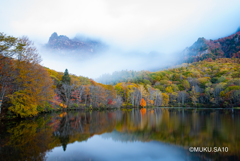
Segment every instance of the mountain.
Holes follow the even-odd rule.
[[[204,38],[203,37],[198,39],[192,46],[185,49],[182,54],[183,54],[185,61],[186,62],[190,63],[192,62],[196,62],[200,60],[208,59],[227,58],[231,58],[233,57],[240,58],[240,31],[237,32],[229,36],[217,39],[218,40],[208,40]]]
[[[239,32],[240,31],[240,27],[239,27],[236,32]]]
[[[85,38],[78,36],[71,39],[64,35],[58,35],[55,31],[50,37],[48,42],[45,46],[49,49],[61,51],[75,52],[94,53],[101,51],[102,51],[107,48],[107,46],[101,42],[97,40],[93,40],[88,38]]]

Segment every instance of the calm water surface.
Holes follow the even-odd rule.
[[[172,108],[154,108],[143,110],[138,109],[126,110],[102,111],[93,111],[89,112],[77,111],[65,112],[42,115],[36,118],[14,122],[1,122],[0,129],[0,160],[47,160],[51,161],[60,160],[79,160],[122,161],[142,160],[146,161],[161,160],[173,161],[218,160],[240,160],[240,110],[224,109],[194,109]],[[227,147],[229,152],[205,153],[197,153],[189,152],[189,147]]]

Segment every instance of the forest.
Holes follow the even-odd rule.
[[[156,72],[152,72],[144,71],[137,73],[137,76],[133,77],[132,76],[133,71],[124,71],[108,76],[107,81],[113,80],[112,83],[119,94],[121,94],[122,98],[125,103],[129,103],[134,106],[139,106],[138,102],[143,98],[146,102],[147,106],[174,106],[215,107],[228,107],[239,106],[240,96],[240,72],[239,59],[235,58],[221,58],[214,60],[210,58],[203,61],[195,62],[190,64],[184,63],[179,67]],[[121,79],[117,83],[115,80],[115,74],[121,75]],[[139,91],[139,98],[138,96],[137,91]],[[104,79],[100,80],[104,83]]]
[[[17,38],[0,33],[0,118],[25,117],[34,116],[40,113],[62,110],[79,109],[103,109],[124,107],[133,108],[138,108],[162,106],[167,107],[224,107],[224,108],[240,106],[240,71],[239,58],[207,58],[201,61],[190,63],[184,63],[175,67],[156,72],[144,71],[137,72],[133,71],[128,71],[116,72],[111,75],[104,76],[97,80],[99,83],[91,79],[81,76],[77,76],[69,73],[67,69],[63,72],[59,72],[40,65],[41,58],[33,42],[26,37]]]

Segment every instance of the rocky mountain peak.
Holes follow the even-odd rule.
[[[240,31],[226,37],[220,38],[216,40],[207,40],[204,38],[203,37],[199,38],[198,39],[193,45],[188,48],[185,49],[182,53],[184,57],[186,62],[195,62],[201,60],[208,59],[210,58],[214,60],[214,59],[221,58],[230,58],[234,57],[236,58],[240,58],[240,40],[239,42],[240,36]]]
[[[72,39],[71,39],[64,35],[58,35],[55,31],[50,37],[48,42],[46,45],[46,47],[54,50],[66,50],[72,52],[78,52],[79,54],[79,51],[87,53],[91,53],[96,52],[102,50],[106,48],[106,45],[102,44],[100,41],[89,39],[90,38],[84,39],[76,37]]]

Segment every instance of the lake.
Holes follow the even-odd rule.
[[[170,161],[223,160],[240,160],[240,110],[234,109],[199,109],[169,108],[148,108],[146,109],[126,109],[99,111],[77,111],[59,112],[48,114],[42,114],[37,117],[25,120],[11,121],[5,121],[0,123],[0,161],[5,160],[9,161],[14,160],[43,160],[52,161],[60,160],[114,161],[130,161],[134,160],[141,161],[165,160]],[[201,152],[190,152],[189,148],[200,148]],[[210,149],[217,148],[217,151],[213,152],[206,151],[206,148]]]

